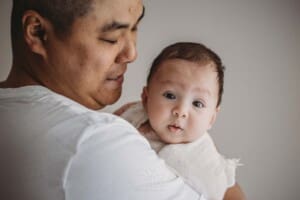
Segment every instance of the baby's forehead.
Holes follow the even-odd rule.
[[[197,66],[198,68],[205,67],[211,67],[212,69],[216,69],[217,66],[216,65],[214,61],[206,59],[196,60],[190,60],[178,58],[170,58],[172,59],[167,59],[162,61],[157,67],[157,71],[162,68],[166,67],[167,66],[173,66],[171,65],[177,66],[177,65],[181,66],[181,70],[185,70],[185,69],[189,70],[188,66],[189,67],[193,67]],[[197,68],[196,68],[193,70],[197,70]]]
[[[213,90],[218,87],[217,74],[215,68],[212,63],[199,63],[181,60],[171,60],[167,62],[162,63],[157,70],[153,76],[149,84],[159,84],[167,86],[177,85],[186,87],[191,88],[191,87],[196,88],[196,87],[203,88],[203,87],[210,88]]]
[[[165,69],[165,70],[158,71],[156,75],[153,80],[154,80],[154,84],[155,82],[166,85],[180,85],[188,87],[214,87],[218,84],[217,79],[217,73],[214,71],[210,69],[197,70],[193,69],[185,71],[180,69],[170,70]]]
[[[183,75],[185,72],[196,73],[199,71],[203,71],[203,67],[204,68],[211,73],[215,73],[217,72],[216,68],[216,64],[214,62],[205,60],[201,61],[193,61],[182,59],[169,59],[160,63],[157,67],[157,69],[153,75],[167,77],[177,73],[181,75]]]

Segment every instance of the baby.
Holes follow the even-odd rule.
[[[183,177],[195,190],[200,192],[209,200],[214,199],[218,200],[223,199],[226,190],[235,184],[235,172],[238,162],[236,159],[226,159],[218,152],[211,137],[207,132],[213,125],[219,111],[222,98],[224,77],[224,67],[218,55],[203,45],[196,43],[181,42],[169,46],[164,49],[153,62],[147,80],[147,84],[143,89],[141,102],[134,102],[125,105],[114,113],[119,115],[134,125],[148,140],[151,146],[158,154],[178,175]]]

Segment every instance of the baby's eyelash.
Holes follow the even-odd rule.
[[[201,108],[205,107],[204,103],[203,103],[200,101],[194,101],[193,104],[195,107],[200,108]]]
[[[166,92],[162,95],[168,99],[176,99],[176,96],[172,93],[170,92]]]

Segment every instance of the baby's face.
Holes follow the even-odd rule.
[[[158,69],[153,76],[148,86],[144,89],[143,96],[143,100],[146,111],[148,115],[150,124],[159,137],[166,143],[184,143],[193,141],[203,135],[214,124],[218,110],[216,106],[218,98],[218,89],[217,74],[214,65],[211,63],[203,64],[195,63],[180,59],[171,59],[165,61],[158,66]]]

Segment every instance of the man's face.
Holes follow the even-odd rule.
[[[124,75],[128,63],[132,62],[136,57],[136,45],[137,29],[138,23],[143,14],[143,6],[141,0],[94,0],[93,9],[86,16],[76,19],[72,26],[71,33],[62,39],[58,38],[54,31],[51,31],[45,44],[47,55],[46,60],[48,80],[43,83],[51,89],[80,103],[81,104],[93,109],[99,109],[104,107],[117,101],[121,94]]]
[[[214,65],[209,63],[200,64],[179,59],[170,59],[161,63],[150,81],[148,86],[144,89],[144,103],[149,119],[151,126],[160,138],[162,140],[167,143],[184,143],[193,141],[203,135],[214,124],[218,109],[216,106],[218,98],[218,89],[217,74]]]

